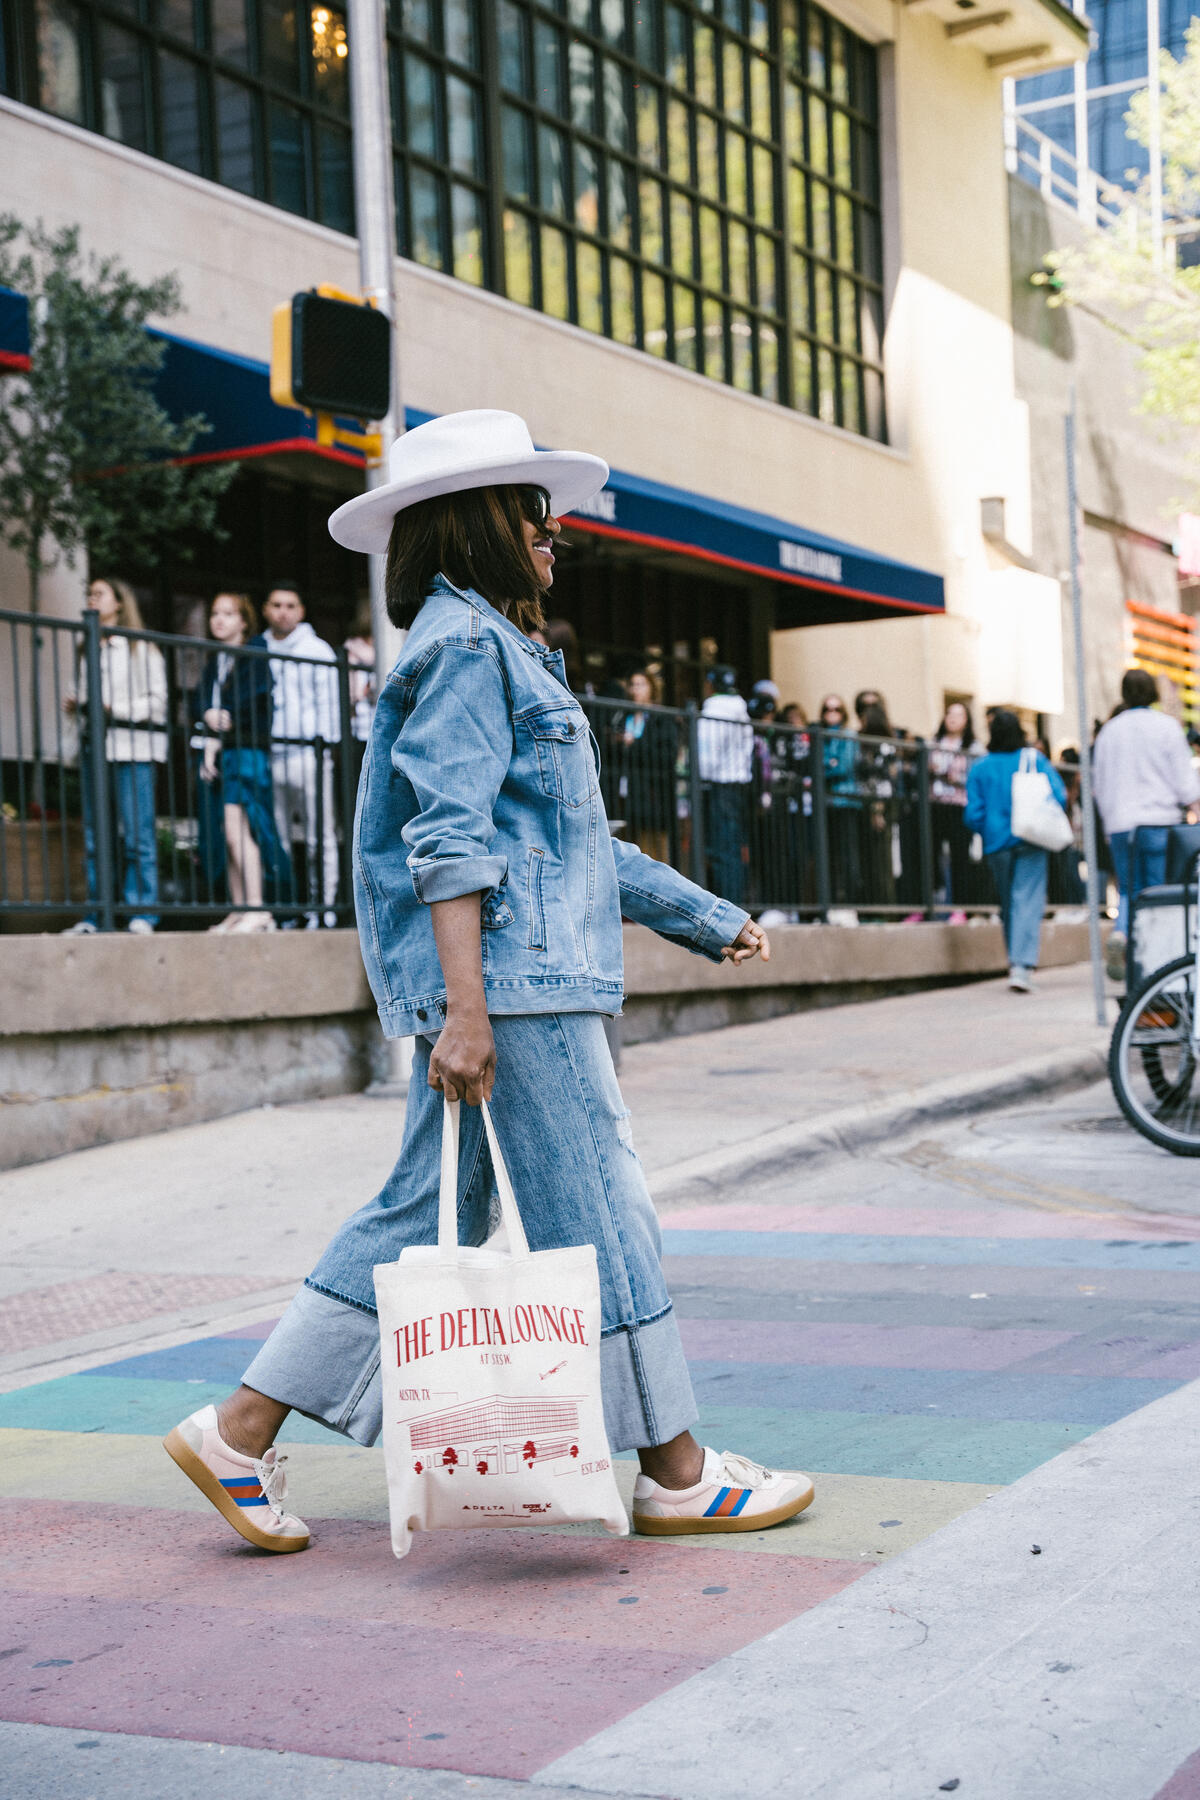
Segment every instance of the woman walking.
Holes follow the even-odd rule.
[[[388,613],[410,635],[380,697],[360,785],[354,859],[356,904],[364,957],[386,1033],[417,1038],[400,1158],[382,1190],[339,1230],[231,1398],[190,1417],[167,1438],[167,1450],[245,1538],[270,1550],[302,1550],[309,1541],[303,1522],[283,1510],[285,1483],[273,1440],[293,1407],[368,1445],[381,1431],[380,1349],[371,1271],[409,1245],[436,1242],[442,1098],[464,1099],[458,1202],[461,1240],[478,1245],[487,1237],[493,1179],[477,1103],[488,1097],[533,1249],[595,1244],[602,1301],[601,1378],[610,1448],[639,1450],[633,1525],[652,1534],[757,1529],[802,1511],[813,1495],[807,1476],[773,1473],[739,1456],[702,1448],[690,1434],[697,1412],[660,1260],[660,1236],[604,1036],[603,1016],[621,1009],[621,913],[716,961],[770,954],[764,933],[739,910],[608,834],[585,715],[566,684],[562,656],[531,641],[552,576],[558,512],[581,504],[603,486],[607,465],[586,453],[535,452],[523,420],[486,410],[443,417],[406,433],[391,450],[389,483],[340,507],[329,524],[336,541],[355,550],[387,552]]]
[[[200,750],[197,799],[202,861],[212,887],[224,863],[230,900],[237,909],[209,929],[220,933],[274,930],[275,917],[264,909],[264,868],[276,901],[290,901],[292,894],[291,862],[279,839],[274,818],[270,753],[273,700],[272,668],[266,656],[240,657],[232,653],[256,632],[253,604],[245,593],[217,593],[210,609],[210,633],[221,647],[207,659],[196,695],[197,733],[192,746]]]
[[[1012,829],[1012,782],[1027,743],[1020,721],[1012,710],[998,709],[992,716],[988,753],[972,765],[967,776],[966,829],[982,834],[983,846],[998,894],[1010,968],[1009,985],[1015,992],[1032,992],[1032,976],[1039,963],[1041,925],[1046,903],[1048,851],[1014,836]],[[1036,755],[1036,768],[1047,776],[1058,804],[1065,805],[1066,791],[1058,774],[1040,752]]]
[[[85,605],[98,615],[102,634],[100,652],[102,702],[105,719],[105,758],[121,845],[123,900],[131,910],[127,928],[131,934],[149,934],[157,925],[158,869],[155,805],[157,766],[166,761],[168,685],[164,660],[157,644],[117,634],[145,630],[135,593],[125,581],[99,577],[89,584]],[[87,893],[90,900],[98,898],[91,782],[82,781]],[[78,692],[66,695],[62,709],[70,715],[87,715],[86,669],[80,668]],[[91,934],[99,928],[96,915],[90,914],[69,929],[67,935]]]

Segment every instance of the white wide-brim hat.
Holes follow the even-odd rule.
[[[369,553],[386,553],[394,517],[409,505],[438,496],[496,485],[538,485],[549,493],[552,514],[567,513],[600,491],[609,477],[609,466],[599,457],[581,452],[535,450],[528,427],[518,415],[505,411],[481,409],[458,412],[433,419],[397,437],[389,452],[388,482],[343,504],[329,518],[329,532],[336,542],[349,549]]]

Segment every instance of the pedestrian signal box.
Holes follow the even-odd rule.
[[[274,310],[270,389],[274,403],[317,413],[364,420],[384,419],[389,409],[391,385],[391,323],[385,313],[336,290],[316,289],[296,294]]]

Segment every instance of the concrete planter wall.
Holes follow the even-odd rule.
[[[71,939],[43,935],[0,938],[0,1165],[17,1166],[77,1149],[255,1107],[360,1090],[385,1069],[385,1052],[353,931],[242,937],[171,933],[143,939],[117,934]],[[773,932],[773,960],[734,969],[715,965],[631,927],[626,933],[627,1004],[621,1030],[626,1044],[819,1006],[996,974],[1005,966],[998,924],[966,925],[793,926]],[[1054,965],[1081,960],[1087,955],[1086,924],[1050,922],[1043,933],[1043,960]]]

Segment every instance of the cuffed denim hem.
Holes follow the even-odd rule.
[[[379,1327],[376,1316],[307,1286],[302,1287],[242,1377],[247,1386],[365,1446],[376,1444],[383,1430]],[[601,1382],[607,1435],[613,1453],[668,1442],[696,1422],[698,1414],[674,1313],[669,1313],[646,1325],[620,1330],[600,1340]]]

